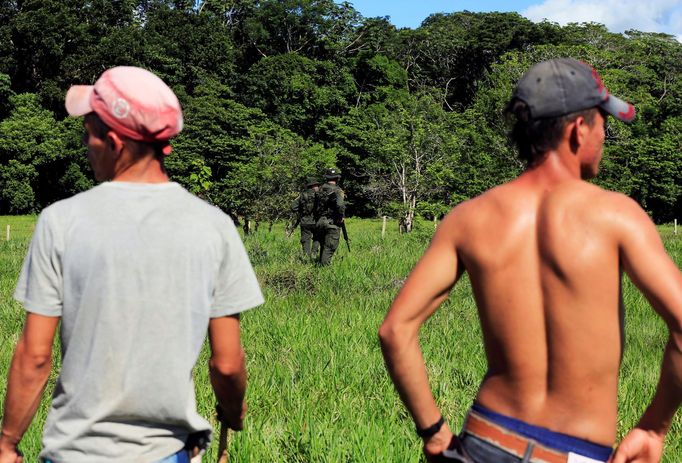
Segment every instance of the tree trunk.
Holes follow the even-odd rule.
[[[405,214],[403,221],[404,225],[405,233],[409,233],[413,230],[414,214],[414,210],[408,210]]]
[[[404,215],[401,219],[400,229],[402,233],[409,233],[413,230],[414,220],[416,208],[416,195],[410,195],[406,205],[407,207]]]

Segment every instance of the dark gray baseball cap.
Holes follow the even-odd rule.
[[[618,119],[627,122],[633,121],[635,114],[634,106],[610,94],[604,85],[596,70],[586,63],[570,58],[560,58],[541,62],[535,65],[520,79],[512,97],[522,100],[529,106],[531,118],[535,119],[556,117],[592,108],[599,107]]]

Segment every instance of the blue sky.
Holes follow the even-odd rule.
[[[534,21],[545,19],[564,25],[569,22],[598,22],[604,24],[613,32],[622,32],[628,29],[636,29],[648,32],[663,32],[673,35],[682,41],[682,0],[515,0],[509,1],[481,0],[348,0],[364,17],[389,16],[392,23],[397,26],[415,28],[430,14],[440,12],[450,12],[466,10],[473,11],[515,11]]]

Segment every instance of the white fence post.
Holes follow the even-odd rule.
[[[383,216],[382,230],[381,235],[382,239],[384,238],[385,234],[387,220],[387,216]]]
[[[10,239],[10,227],[9,223],[6,227],[6,241],[9,241]]]

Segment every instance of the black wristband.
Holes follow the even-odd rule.
[[[438,421],[432,425],[426,428],[421,429],[417,427],[416,432],[418,436],[425,439],[431,437],[440,431],[445,421],[442,414]]]

